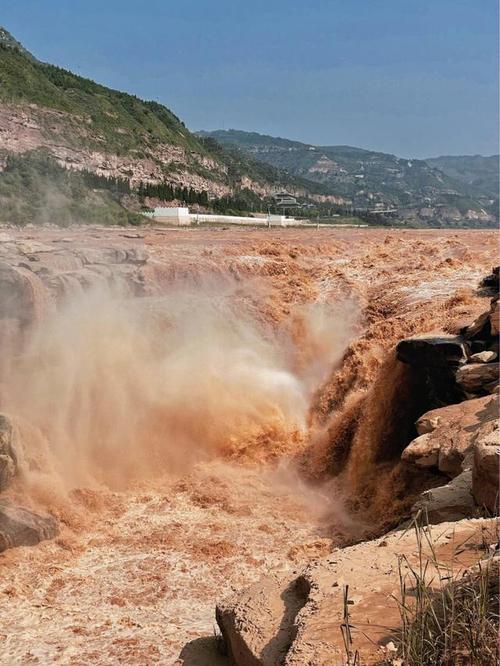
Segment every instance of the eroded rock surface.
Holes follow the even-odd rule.
[[[401,621],[396,601],[399,587],[399,570],[398,561],[402,562],[403,576],[407,570],[402,555],[413,566],[417,565],[418,553],[416,533],[412,528],[404,532],[397,531],[376,540],[333,551],[330,555],[315,562],[296,575],[263,581],[219,604],[217,618],[235,664],[239,666],[303,666],[308,663],[317,666],[330,666],[345,663],[341,625],[344,621],[344,603],[345,585],[347,589],[353,638],[353,649],[358,651],[363,664],[369,666],[383,662],[387,652],[387,645],[394,640]],[[454,560],[454,570],[457,574],[474,562],[477,557],[473,544],[481,544],[482,539],[494,544],[495,537],[493,521],[467,520],[460,523],[446,523],[428,529],[428,536],[441,562]],[[299,589],[304,598],[301,603],[287,609],[286,599],[291,589]],[[453,538],[461,544],[465,539],[471,548],[455,552],[451,546]],[[424,559],[430,558],[430,548],[424,544]],[[269,646],[280,645],[280,650],[269,651]],[[281,633],[286,634],[287,641],[279,642]],[[428,574],[432,577],[434,570],[430,564]],[[288,640],[291,644],[285,649]]]
[[[28,509],[10,504],[0,503],[0,552],[10,548],[22,546],[32,546],[37,544],[42,540],[54,538],[58,532],[58,525],[56,520],[52,516],[46,515],[40,515]]]
[[[456,374],[457,382],[466,393],[473,394],[479,394],[490,393],[494,391],[498,385],[499,367],[500,363],[475,363],[468,364],[458,369]]]
[[[499,408],[499,401],[498,396],[485,396],[430,411],[421,416],[416,423],[417,430],[420,434],[403,452],[402,459],[419,467],[436,467],[441,472],[453,478],[472,466],[472,454],[475,442],[478,437],[488,435],[496,426]]]
[[[500,460],[500,433],[497,422],[494,430],[487,434],[477,438],[474,450],[474,458],[472,484],[472,491],[477,504],[485,507],[496,516],[499,512],[499,482]]]

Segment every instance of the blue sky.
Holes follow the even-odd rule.
[[[193,129],[233,128],[256,131],[319,144],[347,144],[417,157],[445,154],[490,154],[498,151],[498,0],[204,0],[0,0],[0,22],[40,59],[63,66],[105,84],[165,103]]]

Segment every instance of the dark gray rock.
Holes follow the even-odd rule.
[[[467,362],[468,354],[468,350],[464,340],[459,336],[446,336],[421,337],[408,338],[400,341],[396,348],[397,358],[402,362],[419,367],[440,367],[459,366]]]
[[[498,293],[499,288],[500,284],[499,279],[500,267],[497,266],[492,269],[492,273],[484,278],[481,282],[480,286],[489,291]]]

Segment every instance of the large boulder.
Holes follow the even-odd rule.
[[[468,394],[484,395],[493,392],[498,384],[499,374],[499,362],[494,363],[473,363],[465,365],[457,370],[456,375],[457,384]]]
[[[302,586],[300,581],[291,576],[287,579],[283,577],[267,577],[249,588],[237,597],[218,604],[216,610],[216,618],[226,643],[230,648],[230,653],[234,663],[243,666],[277,666],[282,663],[294,637],[294,629],[293,625],[296,615],[307,599],[307,587]]]
[[[18,432],[12,421],[6,416],[0,413],[0,492],[8,486],[15,475],[17,470],[17,457],[16,453]]]
[[[418,467],[436,467],[441,472],[451,477],[457,476],[472,465],[472,456],[475,442],[478,437],[488,435],[496,426],[499,407],[499,401],[498,396],[485,396],[485,397],[467,400],[460,403],[429,411],[421,416],[416,423],[417,432],[421,435],[411,442],[402,453],[402,460]]]
[[[438,440],[432,438],[431,433],[424,433],[412,441],[404,450],[401,456],[403,461],[417,466],[421,468],[438,467],[439,458],[440,444]]]
[[[491,330],[489,318],[489,311],[487,311],[478,316],[472,323],[462,329],[461,333],[467,340],[488,339],[491,334]]]
[[[471,341],[475,341],[480,340],[486,343],[493,343],[495,338],[499,333],[499,315],[498,296],[495,296],[490,303],[490,309],[477,317],[474,322],[461,330],[461,333],[466,340]]]
[[[32,546],[37,544],[42,540],[54,538],[58,533],[58,525],[56,520],[52,516],[46,515],[40,515],[28,509],[18,506],[11,505],[6,503],[0,503],[0,552],[12,547],[25,546]]]
[[[478,504],[485,507],[494,514],[498,516],[499,502],[499,481],[500,459],[500,433],[497,422],[496,428],[489,433],[476,439],[474,451],[473,478],[472,491],[475,499]]]
[[[438,367],[459,366],[466,363],[468,356],[468,350],[464,341],[460,336],[444,335],[438,336],[422,336],[405,339],[400,341],[396,348],[397,358],[401,361],[410,365]]]
[[[475,516],[477,511],[472,492],[472,474],[471,470],[466,470],[446,484],[431,489],[424,492],[412,507],[412,515],[422,514],[429,523],[434,524],[450,521],[455,521]]]

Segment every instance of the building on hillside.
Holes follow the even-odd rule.
[[[298,204],[297,200],[294,196],[289,193],[285,191],[281,191],[274,194],[273,193],[273,197],[275,201],[276,206],[286,207],[297,206]]]

